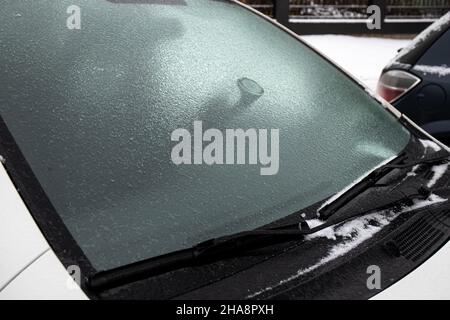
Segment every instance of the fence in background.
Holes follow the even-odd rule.
[[[393,34],[417,34],[445,13],[450,10],[450,0],[332,0],[240,0],[243,2],[249,4],[256,9],[276,19],[287,27],[300,34],[355,34],[370,33]],[[368,20],[367,7],[374,4],[381,7],[382,30],[369,30],[366,24]]]

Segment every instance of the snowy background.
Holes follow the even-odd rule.
[[[314,35],[310,36],[302,36],[301,38],[308,43],[360,80],[373,90],[375,90],[379,76],[382,70],[396,54],[398,50],[406,46],[412,40],[402,39],[396,39],[369,37],[360,37],[341,35]]]

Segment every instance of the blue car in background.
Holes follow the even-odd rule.
[[[401,112],[410,118],[428,132],[448,145],[450,140],[450,12],[449,12],[416,37],[408,47],[402,49],[389,65],[385,67],[379,80],[377,91],[385,100],[390,102]]]

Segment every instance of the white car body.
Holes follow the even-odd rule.
[[[0,164],[0,203],[2,204],[0,214],[0,299],[87,299],[86,295],[74,282],[47,242],[22,200],[3,166]]]

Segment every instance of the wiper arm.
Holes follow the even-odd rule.
[[[376,183],[384,177],[394,169],[401,169],[413,167],[417,165],[433,165],[450,161],[448,154],[431,158],[405,163],[402,163],[405,158],[405,154],[401,154],[391,162],[374,170],[363,179],[354,185],[335,199],[324,205],[317,211],[318,217],[323,220],[327,219],[363,192],[373,187],[382,186]]]

